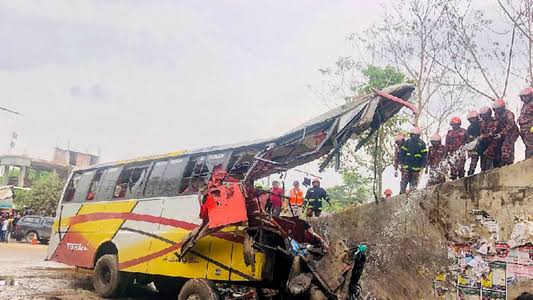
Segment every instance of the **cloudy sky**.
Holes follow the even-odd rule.
[[[21,112],[23,117],[1,112],[0,152],[7,152],[12,130],[20,134],[15,151],[50,159],[53,147],[58,146],[97,153],[99,148],[104,161],[113,160],[194,147],[223,144],[276,136],[321,113],[327,109],[320,98],[307,87],[319,85],[321,78],[317,68],[330,65],[340,56],[350,53],[344,36],[370,25],[378,18],[379,4],[372,1],[280,1],[133,1],[92,0],[34,1],[2,0],[0,7],[0,105]]]

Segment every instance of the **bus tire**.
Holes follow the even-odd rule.
[[[326,295],[324,293],[318,286],[314,285],[312,285],[310,289],[309,298],[311,300],[326,300],[328,299]]]
[[[207,280],[201,279],[189,279],[183,286],[178,296],[178,300],[219,300],[219,298],[214,287],[212,283]]]
[[[102,297],[107,298],[117,297],[123,295],[130,281],[130,277],[128,273],[120,272],[118,268],[118,257],[114,254],[106,254],[99,258],[95,266],[93,273],[93,285],[96,293]]]

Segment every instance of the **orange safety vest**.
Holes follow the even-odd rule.
[[[303,191],[298,188],[298,189],[293,188],[291,189],[290,190],[290,195],[289,200],[291,205],[303,206]]]

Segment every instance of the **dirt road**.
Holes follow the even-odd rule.
[[[35,300],[39,299],[48,300],[98,300],[102,299],[92,292],[91,274],[86,272],[78,272],[73,268],[60,264],[52,262],[44,261],[47,247],[43,245],[31,245],[24,243],[10,243],[8,244],[0,243],[0,300],[21,300],[30,299]],[[156,293],[145,288],[135,288],[129,291],[130,296],[122,299],[148,300],[157,299],[161,299]]]

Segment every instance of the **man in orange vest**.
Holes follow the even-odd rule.
[[[296,217],[298,217],[302,214],[303,210],[303,192],[300,188],[298,180],[293,182],[293,187],[290,189],[289,194],[289,202],[290,206],[289,211],[293,210],[292,211],[292,214]]]

